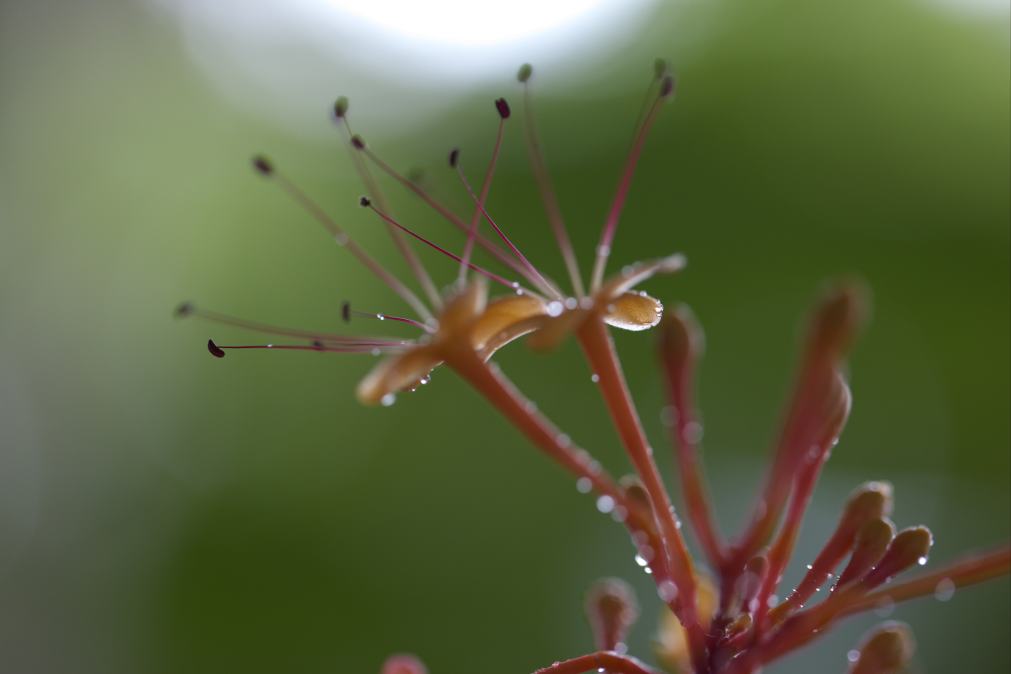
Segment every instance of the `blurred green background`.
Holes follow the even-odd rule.
[[[591,648],[581,596],[592,579],[615,574],[636,584],[644,608],[632,651],[647,657],[658,605],[622,530],[449,372],[437,371],[432,385],[386,409],[362,409],[352,388],[373,363],[366,357],[248,352],[212,360],[203,342],[260,339],[206,323],[173,321],[172,308],[182,300],[266,321],[339,330],[338,302],[397,313],[402,307],[272,187],[247,170],[248,156],[265,150],[385,260],[394,260],[386,235],[353,203],[361,188],[326,114],[336,94],[351,96],[353,122],[377,150],[400,168],[422,167],[433,190],[465,205],[443,162],[447,148],[460,145],[475,177],[495,133],[491,98],[518,95],[514,68],[533,52],[540,126],[564,209],[586,267],[656,55],[669,56],[681,83],[646,150],[615,246],[615,264],[682,250],[691,262],[685,274],[649,283],[652,295],[693,305],[709,336],[700,392],[706,423],[706,459],[723,523],[735,526],[748,512],[791,377],[800,320],[825,278],[857,274],[874,289],[874,320],[852,359],[854,417],[819,486],[790,578],[815,554],[849,489],[869,478],[895,482],[898,525],[929,523],[937,537],[933,565],[1009,536],[1009,41],[1007,6],[921,0],[722,0],[635,5],[637,14],[556,45],[551,34],[489,49],[504,65],[467,69],[486,54],[367,32],[352,20],[288,21],[312,3],[206,3],[214,17],[198,16],[199,2],[46,1],[0,3],[0,671],[61,673],[373,673],[390,651],[416,651],[435,673],[518,674]],[[960,592],[946,605],[929,598],[896,608],[891,617],[911,622],[920,642],[913,672],[1008,672],[1009,589],[1007,580]],[[514,345],[499,358],[505,370],[566,430],[619,475],[629,470],[575,348],[546,357]],[[531,258],[558,277],[563,274],[525,161],[518,118],[512,123],[490,206]],[[637,401],[657,449],[668,447],[657,415],[662,403],[649,332],[616,337]],[[879,616],[860,616],[770,672],[843,672],[846,652]],[[417,203],[392,188],[399,214],[443,242],[460,241]],[[425,251],[443,283],[456,269]]]

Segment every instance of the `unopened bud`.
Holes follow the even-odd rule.
[[[850,559],[847,565],[839,576],[837,587],[841,587],[852,581],[862,577],[880,561],[895,536],[895,528],[891,521],[886,518],[878,518],[866,522],[860,529],[857,534]]]
[[[850,674],[896,674],[904,669],[911,659],[915,650],[915,642],[911,631],[907,625],[896,622],[887,622],[872,630],[864,639],[857,652],[856,659],[850,670]]]
[[[878,586],[897,574],[917,564],[924,565],[933,543],[933,536],[928,528],[921,526],[906,529],[898,533],[892,541],[884,555],[878,563],[865,577],[863,582],[867,587],[872,588]]]
[[[840,360],[850,348],[866,318],[868,302],[866,290],[858,284],[850,283],[836,285],[828,290],[817,305],[811,320],[809,339],[810,348],[816,353],[834,362]]]
[[[412,655],[394,655],[387,659],[380,670],[380,674],[429,674],[426,666],[416,657]]]
[[[638,618],[638,604],[631,586],[621,579],[609,578],[597,581],[588,592],[585,608],[594,636],[596,647],[602,650],[615,650],[624,643],[632,626]]]
[[[871,481],[861,485],[852,492],[846,503],[844,518],[858,530],[867,522],[871,520],[889,516],[892,512],[893,500],[893,488],[891,483],[880,481]]]

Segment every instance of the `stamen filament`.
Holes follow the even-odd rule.
[[[410,341],[391,338],[377,337],[359,337],[296,329],[247,320],[219,312],[201,309],[187,303],[180,306],[176,311],[177,316],[191,316],[216,323],[228,325],[260,333],[319,341],[345,345],[378,346],[389,346],[410,345]],[[418,325],[428,329],[420,323]]]
[[[457,215],[447,207],[437,200],[421,187],[398,172],[359,140],[360,146],[356,146],[361,151],[382,171],[420,198],[427,205],[449,222],[466,234],[469,230],[468,225]],[[482,247],[500,262],[519,274],[523,273],[521,265],[504,251],[478,232],[475,236],[476,243]]]
[[[658,116],[665,98],[665,90],[674,85],[668,75],[662,82],[660,94],[654,101],[641,126],[628,156],[597,247],[595,262],[592,275],[591,292],[600,287],[618,222],[630,188],[633,175],[650,129]]]
[[[360,247],[322,208],[319,204],[285,176],[271,166],[271,171],[264,174],[273,177],[284,191],[330,233],[338,244],[346,248],[370,271],[406,302],[424,322],[432,322],[435,318],[427,307],[411,290]]]
[[[459,263],[464,264],[470,269],[485,276],[490,279],[512,289],[518,288],[518,284],[510,281],[486,269],[465,261],[459,256],[438,245],[403,225],[382,211],[366,199],[361,202],[363,206],[367,207],[376,213],[381,219],[405,232],[418,240]]]
[[[543,150],[538,135],[532,107],[532,97],[528,82],[524,81],[524,97],[525,137],[528,157],[551,227],[560,250],[577,299],[585,296],[585,291],[577,258],[567,230],[558,200],[551,180]]]
[[[432,279],[414,250],[408,245],[403,236],[396,228],[388,225],[387,229],[395,245],[408,264],[414,275],[422,287],[430,303],[438,310],[442,305],[442,299]],[[389,205],[367,165],[351,144],[354,136],[345,110],[339,117],[340,124],[346,133],[346,145],[357,173],[364,184],[368,193],[380,206],[385,212],[391,212]]]
[[[491,158],[487,167],[481,189],[480,196],[477,201],[475,210],[472,216],[462,258],[459,273],[458,282],[462,287],[464,283],[475,240],[475,236],[482,216],[482,212],[489,193],[504,136],[506,115],[501,115]]]
[[[344,303],[342,310],[345,320],[349,320],[351,316],[374,319],[382,321],[388,320],[397,322],[401,322],[418,328],[428,333],[435,333],[434,328],[430,326],[410,318],[375,312],[368,312],[351,309],[349,303]]]
[[[540,290],[549,296],[559,299],[563,297],[560,291],[543,276],[539,271],[513,243],[492,218],[485,207],[479,200],[465,176],[458,162],[455,166],[456,172],[464,187],[487,221],[517,258],[526,270],[525,276]]]

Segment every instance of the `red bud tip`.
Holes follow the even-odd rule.
[[[891,542],[884,555],[875,567],[865,576],[864,583],[870,587],[875,587],[901,572],[917,564],[924,565],[933,543],[933,538],[930,530],[922,526],[906,528],[899,532]]]
[[[866,636],[858,651],[858,656],[850,670],[850,674],[896,674],[904,669],[911,659],[915,650],[915,643],[910,628],[904,624],[896,622],[887,622],[876,628]]]
[[[893,500],[893,489],[891,484],[887,482],[876,481],[865,483],[857,488],[850,496],[847,502],[844,518],[858,530],[867,521],[891,515]]]
[[[195,307],[192,303],[188,302],[181,303],[175,308],[174,313],[175,316],[180,318],[189,316],[195,311]]]
[[[211,355],[217,358],[223,358],[225,355],[225,351],[216,345],[216,343],[212,339],[208,339],[207,346],[208,350]]]
[[[616,650],[624,643],[630,629],[638,617],[638,604],[631,586],[622,580],[613,578],[599,580],[592,586],[587,596],[586,611],[593,630],[597,647],[603,650]]]
[[[343,301],[341,307],[341,314],[342,320],[346,323],[350,322],[351,318],[351,305],[349,301]]]
[[[365,148],[365,143],[361,136],[354,134],[351,139],[352,146],[356,149],[361,150]]]
[[[511,116],[511,111],[509,106],[507,102],[504,98],[500,98],[495,101],[495,106],[499,114],[502,119],[507,119]]]
[[[366,196],[361,196],[359,200],[359,205],[362,207],[367,207],[371,206],[371,200]]]
[[[865,575],[882,557],[888,548],[895,535],[895,529],[890,520],[883,518],[877,518],[864,523],[857,533],[850,559],[846,566],[838,578],[837,586],[841,587]]]
[[[517,74],[517,78],[519,82],[524,83],[528,81],[532,75],[532,66],[528,63],[524,63],[519,69]]]
[[[671,75],[665,75],[661,81],[660,90],[659,94],[661,98],[669,98],[673,95],[675,82]]]
[[[654,67],[654,75],[658,80],[669,74],[669,63],[666,59],[660,58],[656,58],[653,65]]]
[[[817,352],[833,360],[841,359],[854,341],[868,313],[868,302],[866,290],[858,284],[845,283],[831,287],[818,304],[812,317],[810,339],[811,345]]]
[[[341,96],[336,99],[334,106],[334,114],[337,119],[342,119],[346,115],[349,106],[349,102],[347,98],[343,96]]]
[[[273,175],[274,169],[272,162],[262,155],[258,155],[253,158],[252,163],[256,171],[265,176]]]
[[[450,167],[454,168],[457,166],[460,152],[458,148],[453,148],[450,152],[448,156],[448,160]]]
[[[396,655],[387,659],[383,665],[380,674],[429,674],[426,667],[417,657],[410,655]]]

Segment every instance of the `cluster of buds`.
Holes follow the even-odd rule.
[[[531,66],[523,65],[517,76],[523,88],[526,144],[533,174],[568,277],[567,287],[550,278],[528,259],[489,212],[488,199],[511,110],[504,98],[494,102],[498,125],[490,161],[476,190],[464,173],[460,150],[449,151],[448,164],[474,208],[462,216],[384,160],[350,127],[347,98],[338,98],[332,113],[367,192],[359,205],[386,228],[412,274],[420,294],[372,257],[311,197],[262,156],[253,159],[254,169],[274,182],[370,272],[404,301],[409,315],[361,312],[344,303],[340,312],[345,322],[369,317],[415,331],[415,336],[359,336],[288,328],[245,320],[185,303],[176,312],[289,339],[285,344],[221,345],[209,339],[208,350],[219,359],[232,349],[300,350],[385,356],[358,385],[357,396],[364,404],[392,405],[398,394],[427,385],[433,370],[446,366],[466,381],[543,453],[575,477],[580,492],[596,492],[597,506],[627,528],[638,560],[655,582],[663,613],[655,655],[667,671],[700,674],[749,674],[809,643],[848,615],[922,595],[950,596],[955,589],[1007,573],[1011,556],[1008,547],[967,558],[913,580],[891,582],[901,572],[926,564],[933,539],[929,530],[919,525],[898,531],[891,520],[893,490],[886,482],[868,482],[851,493],[835,529],[800,582],[778,602],[777,597],[817,480],[847,421],[852,402],[844,362],[867,313],[867,299],[859,284],[844,282],[831,286],[818,302],[808,326],[793,393],[750,523],[736,536],[728,540],[717,528],[700,459],[701,426],[694,399],[695,375],[704,347],[703,333],[687,306],[669,307],[637,288],[655,275],[680,272],[686,261],[679,253],[624,267],[615,276],[604,278],[615,234],[647,136],[675,89],[667,63],[659,60],[599,239],[588,281],[584,278],[553,188],[531,108]],[[533,350],[548,351],[570,336],[579,344],[635,473],[617,480],[545,416],[492,361],[495,352],[523,336]],[[664,413],[677,463],[684,511],[703,558],[697,559],[689,551],[679,518],[630,394],[610,332],[614,328],[641,332],[658,326],[659,369],[669,401]],[[610,578],[593,587],[586,603],[597,651],[539,669],[539,674],[646,674],[654,670],[626,653],[625,639],[640,612],[632,592],[624,582]],[[902,670],[914,650],[907,627],[886,622],[849,653],[852,674],[886,674]],[[438,243],[393,214],[378,177],[390,178],[459,230],[459,249]],[[416,254],[415,245],[431,247],[452,261],[455,276],[442,292]],[[387,660],[381,674],[426,674],[417,657],[400,655]],[[498,272],[473,261],[479,248],[498,266]],[[489,285],[504,289],[490,297]]]

